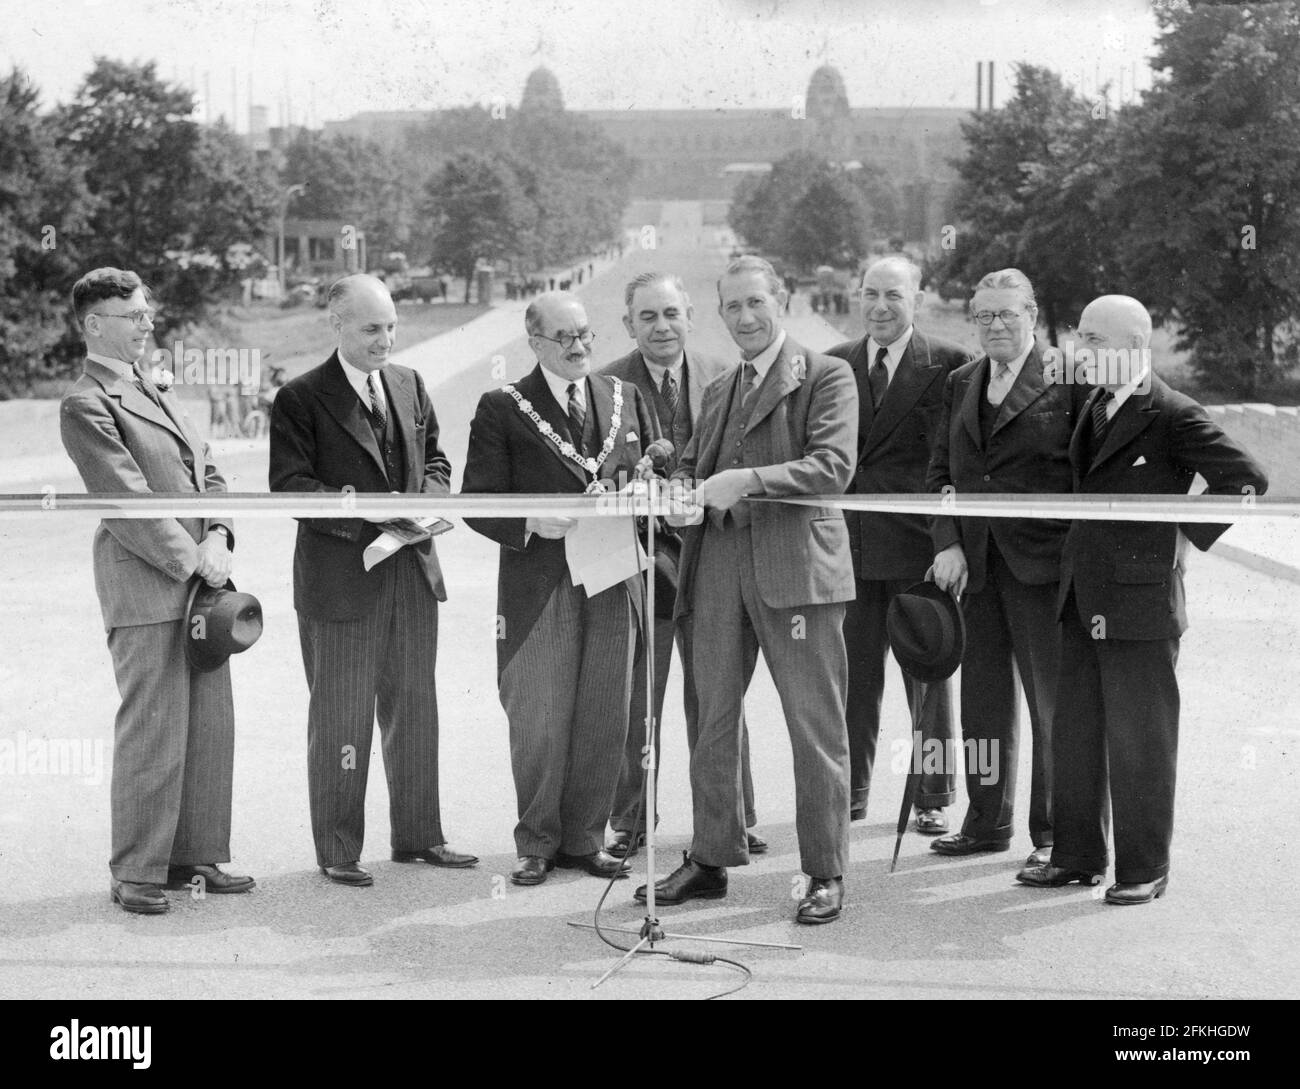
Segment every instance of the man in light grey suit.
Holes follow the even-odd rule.
[[[686,347],[695,312],[681,278],[661,271],[647,271],[633,278],[626,286],[624,325],[638,348],[603,368],[600,373],[636,384],[657,423],[659,434],[673,444],[664,469],[671,475],[693,432],[705,388],[728,369],[728,362]],[[656,567],[654,645],[654,746],[659,752],[659,733],[675,635],[682,667],[683,699],[688,750],[693,751],[698,731],[698,707],[692,663],[691,618],[677,624],[673,618],[681,540],[678,531],[668,527],[656,536]],[[646,737],[646,677],[643,645],[634,666],[628,733],[621,772],[610,819],[613,836],[606,849],[617,858],[627,855],[635,834],[640,844],[646,827],[644,811],[638,820],[643,773],[642,760]],[[742,732],[742,785],[746,827],[752,829],[756,823],[747,729]],[[747,835],[750,854],[766,852],[767,844],[751,830]]]
[[[719,282],[719,310],[745,361],[706,389],[698,424],[674,477],[699,481],[693,497],[708,513],[685,533],[677,605],[678,616],[694,614],[694,663],[700,704],[699,734],[691,762],[695,836],[683,866],[656,885],[657,898],[665,904],[726,895],[726,866],[749,862],[739,789],[741,705],[761,648],[781,700],[793,751],[796,789],[796,821],[802,868],[811,880],[795,914],[798,923],[828,923],[840,915],[848,845],[850,763],[845,713],[847,662],[842,628],[846,603],[856,596],[846,523],[838,509],[745,501],[743,497],[841,494],[851,479],[857,440],[858,394],[848,363],[801,348],[780,327],[788,296],[771,266],[755,256],[731,261]],[[685,508],[669,520],[684,524]]]
[[[185,608],[192,577],[223,587],[230,574],[233,531],[227,518],[105,519],[96,532],[93,549],[94,576],[122,703],[116,718],[111,793],[112,824],[111,899],[130,913],[155,914],[169,910],[161,885],[177,887],[197,881],[210,893],[242,893],[254,887],[253,878],[226,874],[217,864],[229,861],[234,724],[228,663],[211,672],[193,672],[185,660]],[[62,399],[60,421],[62,441],[90,493],[225,492],[225,482],[174,394],[160,391],[136,366],[145,348],[153,316],[140,277],[128,271],[102,267],[84,275],[73,288],[72,301],[88,350],[83,374]]]

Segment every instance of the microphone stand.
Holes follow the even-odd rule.
[[[638,956],[654,952],[655,943],[671,938],[716,944],[798,950],[803,947],[794,944],[719,938],[664,931],[657,916],[656,899],[657,753],[654,707],[655,673],[654,664],[655,536],[656,510],[660,502],[660,480],[653,473],[647,480],[647,521],[646,536],[647,570],[642,625],[645,659],[646,685],[646,743],[643,763],[646,799],[645,809],[647,878],[646,885],[646,914],[640,928],[618,927],[599,928],[610,932],[637,935],[640,939],[591,986],[597,988]],[[683,953],[666,954],[675,959],[691,963],[710,964],[716,959],[708,954]],[[598,929],[596,925],[569,921],[569,926],[582,929]],[[633,829],[630,850],[635,850],[637,832]]]

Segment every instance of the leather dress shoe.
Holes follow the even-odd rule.
[[[864,820],[866,817],[867,810],[865,805],[851,807],[850,812],[850,822]]]
[[[456,852],[444,844],[414,851],[392,850],[392,861],[400,863],[410,863],[423,862],[435,866],[449,868],[467,868],[475,866],[479,860],[476,856]]]
[[[930,843],[931,849],[941,854],[952,856],[961,856],[985,852],[1004,852],[1010,849],[1010,840],[982,840],[957,832],[941,836]]]
[[[344,885],[356,887],[364,887],[373,885],[373,877],[370,872],[362,868],[354,861],[331,866],[321,866],[321,872],[334,882]]]
[[[1168,883],[1168,874],[1152,882],[1124,883],[1117,882],[1107,889],[1104,897],[1106,902],[1119,905],[1131,905],[1147,903],[1162,896],[1166,891]]]
[[[1027,856],[1025,864],[1026,868],[1036,867],[1050,864],[1052,849],[1051,845],[1037,847]]]
[[[520,856],[515,867],[511,872],[510,879],[513,884],[524,886],[539,885],[545,881],[548,873],[556,866],[553,860],[538,856]]]
[[[692,899],[722,899],[727,893],[727,873],[724,867],[707,867],[691,859],[688,853],[683,852],[683,864],[666,877],[657,881],[655,887],[657,904],[680,904]],[[647,898],[646,885],[637,889],[634,895],[636,900],[644,903]]]
[[[113,880],[110,887],[110,901],[119,905],[127,912],[141,914],[158,914],[167,912],[170,906],[167,898],[160,887],[153,883],[142,883]]]
[[[169,867],[168,874],[167,888],[180,889],[192,886],[195,878],[201,878],[203,883],[201,887],[205,893],[216,894],[231,894],[248,892],[255,887],[255,881],[252,877],[227,874],[215,864],[195,864]]]
[[[645,845],[645,836],[642,832],[636,836],[635,848],[632,847],[633,832],[626,830],[615,830],[610,842],[605,846],[605,852],[615,858],[626,858],[630,850],[639,849]]]
[[[1077,881],[1081,885],[1094,886],[1099,884],[1102,875],[1094,872],[1053,866],[1049,864],[1027,865],[1016,874],[1016,880],[1022,884],[1039,887],[1061,887]]]
[[[592,876],[604,878],[617,877],[624,878],[632,866],[602,849],[587,855],[571,855],[558,851],[553,861],[555,866],[567,869],[579,869]]]
[[[810,878],[808,888],[804,897],[799,903],[796,915],[796,923],[814,925],[828,923],[838,918],[841,913],[844,891],[842,878]]]
[[[768,851],[768,843],[757,835],[751,832],[747,832],[747,845],[748,853],[752,855],[763,854]]]
[[[928,808],[917,808],[915,818],[917,832],[928,835],[937,835],[948,831],[948,819],[943,807],[930,807]]]

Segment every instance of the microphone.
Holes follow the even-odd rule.
[[[651,442],[633,471],[637,479],[646,479],[653,474],[663,475],[669,459],[676,449],[671,441],[662,438]]]

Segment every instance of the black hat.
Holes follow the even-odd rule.
[[[886,621],[889,640],[895,656],[904,672],[917,680],[928,683],[944,680],[954,673],[961,661],[965,643],[964,615],[955,597],[932,582],[920,582],[895,596],[888,609]]]
[[[237,592],[233,583],[228,581],[224,588],[212,588],[201,577],[196,577],[191,586],[185,614],[185,654],[190,667],[199,672],[210,672],[220,668],[232,654],[246,650],[260,638],[263,628],[262,609],[257,599],[250,594]]]

